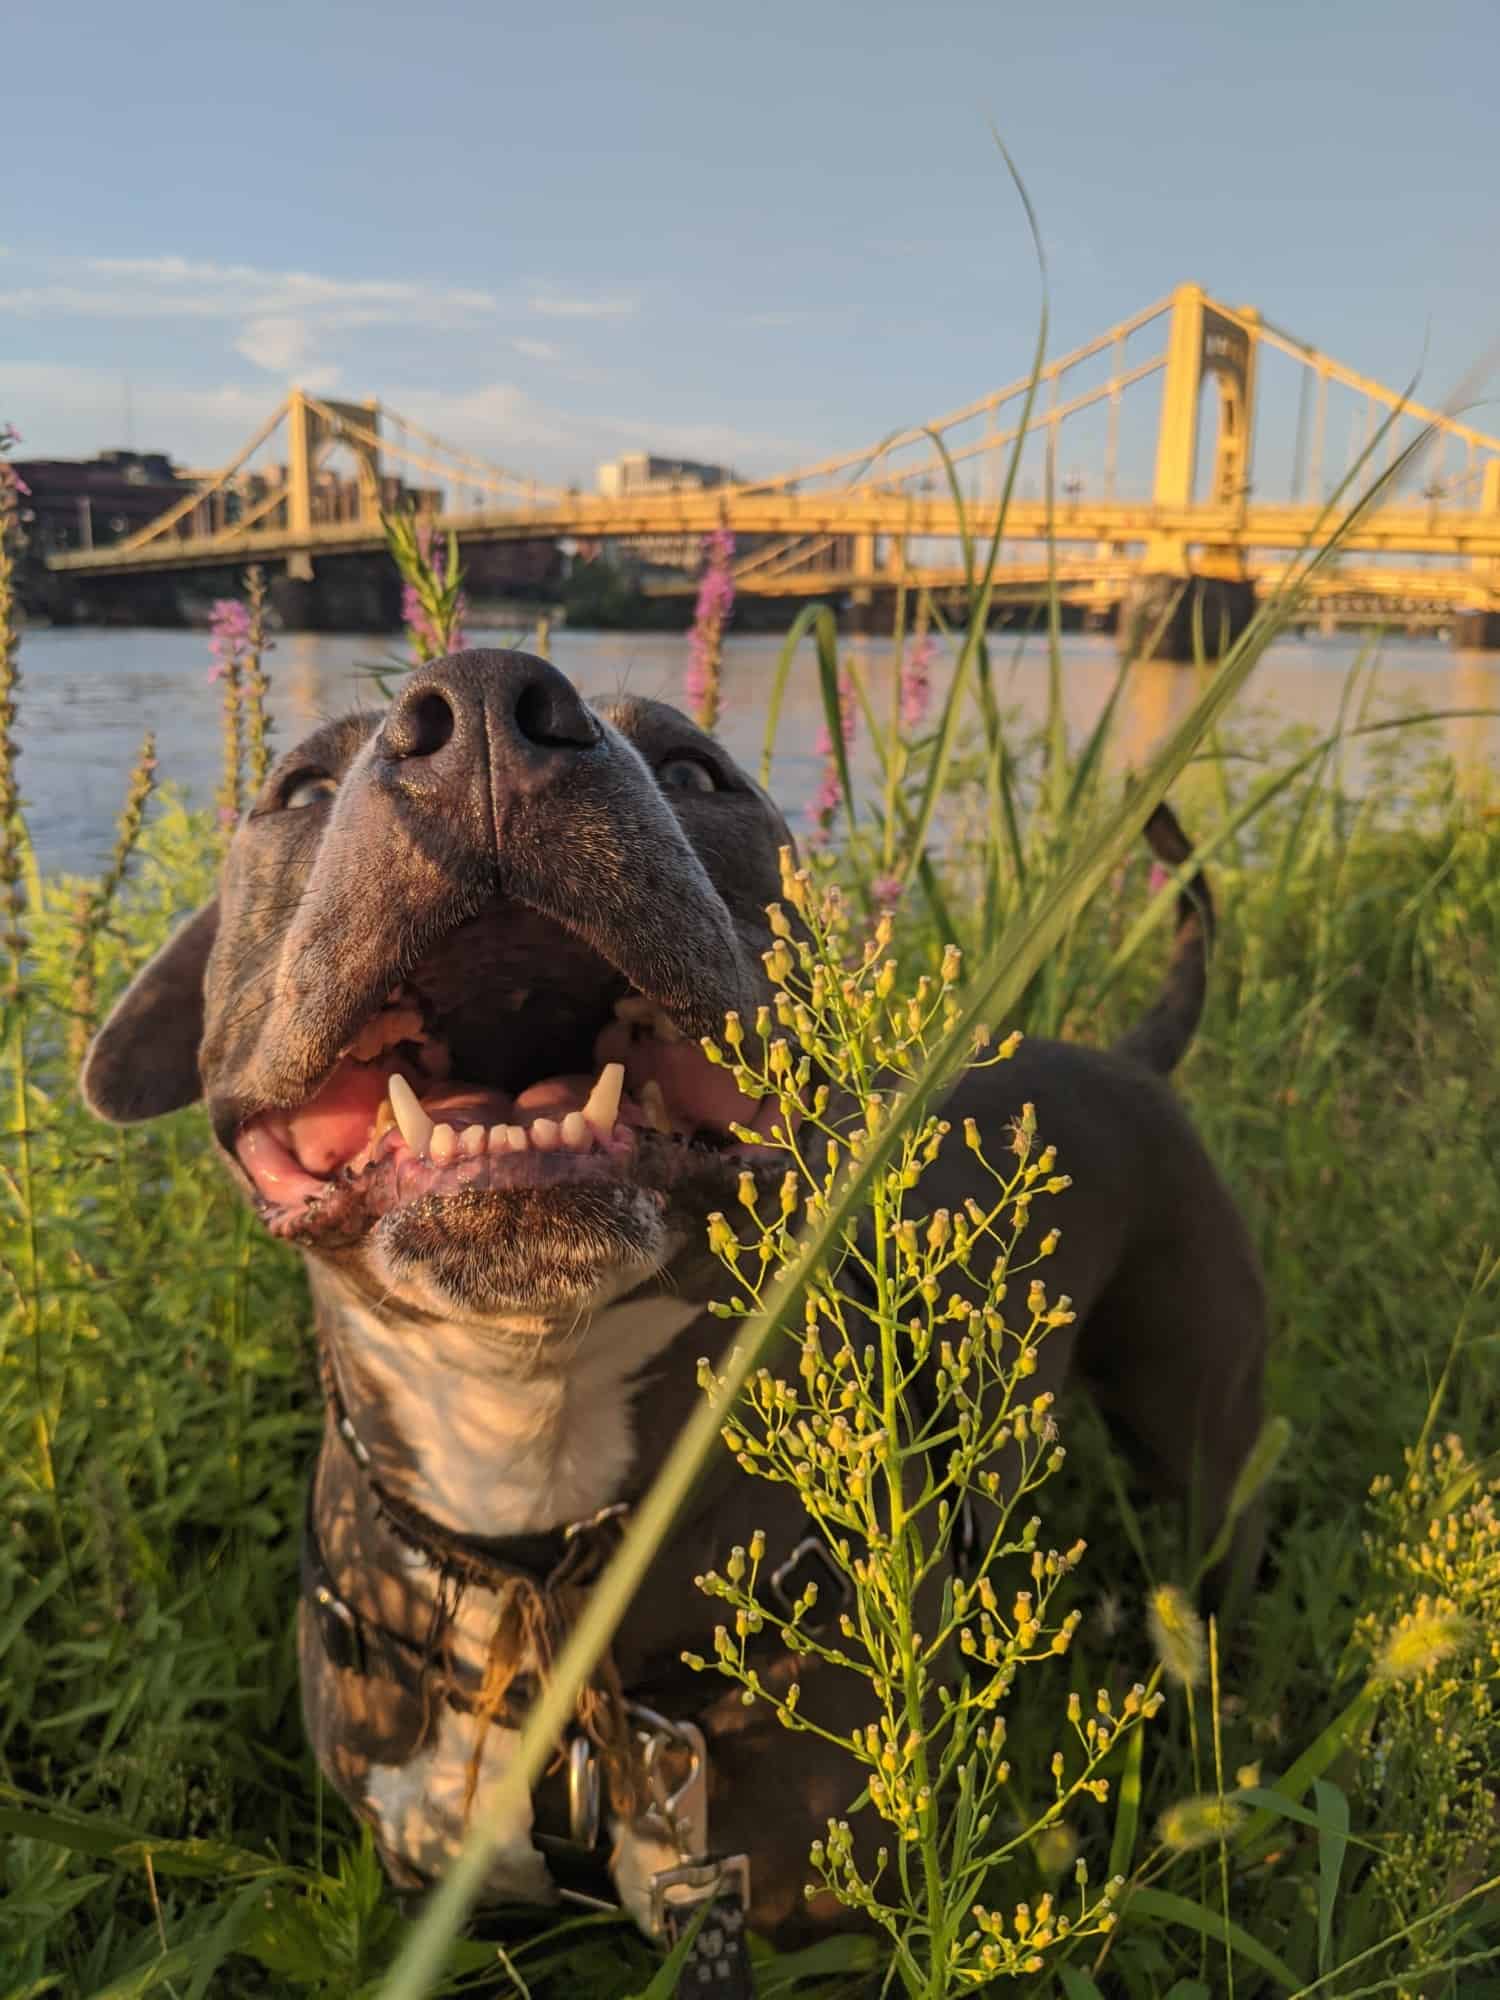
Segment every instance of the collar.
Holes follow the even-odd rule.
[[[326,1404],[334,1426],[386,1526],[418,1564],[437,1571],[460,1584],[500,1592],[510,1583],[520,1580],[545,1593],[592,1584],[607,1565],[622,1540],[631,1501],[608,1504],[589,1517],[547,1530],[507,1536],[472,1535],[453,1530],[387,1489],[373,1476],[370,1452],[360,1438],[343,1395],[331,1347],[320,1343],[319,1368]]]

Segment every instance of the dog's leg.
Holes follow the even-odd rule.
[[[1262,1373],[1266,1343],[1264,1296],[1260,1276],[1242,1229],[1224,1197],[1224,1227],[1137,1249],[1097,1306],[1079,1348],[1079,1364],[1109,1421],[1154,1487],[1179,1499],[1186,1510],[1190,1556],[1196,1563],[1220,1533],[1233,1489],[1263,1423]],[[1255,1502],[1236,1521],[1228,1553],[1203,1584],[1203,1602],[1212,1609],[1250,1585],[1259,1558],[1264,1510]]]

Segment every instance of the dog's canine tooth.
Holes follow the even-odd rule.
[[[600,1141],[608,1139],[612,1134],[617,1118],[624,1080],[624,1066],[617,1062],[604,1065],[583,1109],[582,1115]]]
[[[593,1144],[594,1132],[585,1115],[577,1110],[566,1114],[561,1123],[561,1135],[563,1146],[575,1150],[588,1150]]]
[[[485,1152],[487,1137],[486,1128],[481,1124],[475,1123],[468,1126],[460,1133],[459,1144],[461,1152],[468,1157],[477,1157]]]
[[[395,1122],[407,1144],[415,1154],[422,1154],[426,1152],[435,1124],[423,1110],[420,1103],[410,1085],[402,1075],[394,1072],[388,1084],[389,1098]]]
[[[649,1078],[641,1087],[638,1096],[650,1127],[660,1134],[670,1136],[673,1129],[666,1110],[665,1102],[660,1083],[654,1078]]]
[[[444,1164],[452,1160],[458,1149],[458,1135],[451,1124],[442,1122],[433,1127],[428,1144],[428,1154],[435,1164]]]
[[[533,1121],[529,1129],[529,1138],[530,1144],[540,1150],[549,1151],[558,1149],[561,1137],[560,1128],[556,1121],[539,1117]]]

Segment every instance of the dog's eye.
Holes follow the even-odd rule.
[[[283,793],[281,804],[284,810],[298,810],[315,805],[333,797],[338,788],[336,779],[321,773],[305,773],[288,784]]]
[[[678,789],[708,793],[721,789],[717,774],[705,761],[691,755],[678,755],[665,760],[657,769],[658,780],[664,789]]]

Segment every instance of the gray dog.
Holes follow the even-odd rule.
[[[328,1420],[308,1503],[300,1632],[305,1714],[324,1771],[373,1831],[393,1880],[417,1890],[441,1872],[506,1764],[538,1676],[696,1398],[696,1358],[722,1352],[727,1329],[701,1309],[723,1280],[705,1248],[705,1218],[733,1204],[743,1170],[779,1182],[781,1155],[736,1144],[726,1128],[756,1111],[697,1048],[732,1008],[754,1019],[786,824],[722,748],[669,706],[631,698],[586,705],[557,670],[526,654],[469,651],[413,672],[386,714],[332,721],[283,756],[232,840],[218,893],[138,976],[93,1044],[83,1089],[101,1117],[131,1122],[204,1100],[225,1164],[270,1231],[307,1254]],[[1186,1046],[1202,1004],[1210,912],[1200,885],[1182,900],[1172,966],[1156,1007],[1114,1053],[1040,1040],[959,1085],[949,1110],[997,1136],[1028,1100],[1074,1185],[1046,1205],[1064,1240],[1047,1278],[1078,1316],[1046,1342],[1040,1387],[1083,1376],[1145,1472],[1191,1504],[1200,1536],[1211,1539],[1261,1421],[1263,1287],[1241,1218],[1163,1077]],[[506,1830],[487,1888],[494,1900],[604,1895],[667,1936],[698,1897],[719,1897],[728,1915],[705,1934],[727,1952],[740,1916],[783,1940],[836,1913],[803,1897],[808,1845],[860,1786],[838,1755],[681,1666],[683,1648],[707,1651],[715,1610],[690,1581],[764,1528],[779,1603],[815,1579],[831,1616],[840,1582],[790,1489],[749,1480],[725,1456],[659,1553],[550,1777]],[[803,1712],[849,1726],[850,1684],[782,1653],[767,1634],[759,1669],[769,1684],[801,1675]],[[956,1207],[970,1190],[962,1147],[924,1182],[924,1200]],[[1156,814],[1147,837],[1174,864],[1189,852],[1169,813]]]

